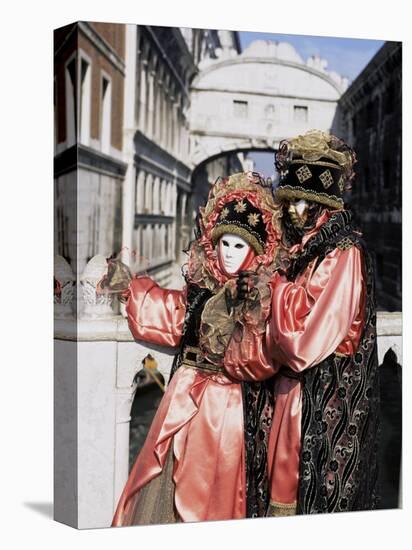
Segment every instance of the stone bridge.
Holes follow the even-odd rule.
[[[189,115],[192,150],[191,157],[194,166],[198,166],[208,160],[229,152],[255,150],[272,150],[277,148],[280,139],[315,128],[327,131],[336,130],[337,120],[336,113],[338,100],[348,86],[348,81],[336,73],[327,71],[327,62],[319,57],[311,57],[305,63],[291,44],[268,42],[259,40],[254,42],[239,55],[231,50],[222,50],[220,58],[204,60],[199,66],[200,72],[191,85],[191,103]]]

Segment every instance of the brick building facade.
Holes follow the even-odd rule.
[[[80,22],[56,30],[54,35],[55,147],[54,167],[55,185],[55,253],[64,257],[70,264],[75,273],[81,273],[89,260],[97,254],[108,255],[121,248],[122,187],[126,166],[122,160],[123,138],[123,108],[125,65],[125,25]]]

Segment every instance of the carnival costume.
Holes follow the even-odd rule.
[[[168,386],[156,414],[143,447],[132,469],[114,515],[112,526],[231,519],[265,515],[269,498],[267,468],[267,445],[273,408],[273,388],[265,381],[272,376],[274,369],[265,348],[264,335],[271,304],[270,282],[275,266],[279,239],[276,207],[270,190],[256,174],[240,173],[217,181],[211,189],[206,207],[200,209],[198,234],[190,246],[185,288],[181,291],[162,289],[149,277],[133,277],[124,295],[129,326],[134,338],[152,343],[178,348]],[[221,236],[226,234],[239,235],[250,245],[252,251],[241,265],[253,282],[253,290],[239,301],[237,278],[222,269],[217,244]]]
[[[310,514],[340,511],[374,509],[377,504],[377,445],[379,401],[378,365],[376,347],[376,319],[372,263],[359,232],[354,228],[351,213],[344,209],[343,192],[354,173],[352,168],[355,158],[352,150],[335,137],[315,130],[303,136],[281,143],[276,163],[281,179],[275,197],[284,204],[303,199],[320,208],[319,214],[310,228],[303,228],[301,240],[289,249],[289,261],[284,273],[275,273],[272,283],[272,313],[266,343],[272,358],[283,365],[276,379],[274,395],[276,403],[270,438],[268,459],[271,478],[271,500],[268,515]]]

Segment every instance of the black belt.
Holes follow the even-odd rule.
[[[220,366],[214,364],[207,360],[201,352],[199,348],[190,346],[186,346],[183,351],[183,355],[182,366],[189,367],[197,368],[201,370],[216,372],[223,372],[224,369]]]

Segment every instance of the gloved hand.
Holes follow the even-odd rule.
[[[96,291],[100,294],[109,293],[116,293],[122,296],[122,293],[126,292],[129,284],[132,279],[132,274],[128,266],[116,258],[107,258],[107,263],[108,265],[107,272],[98,283]]]
[[[251,276],[254,273],[250,271],[241,271],[238,275],[236,282],[236,287],[231,291],[228,287],[225,292],[226,305],[229,316],[232,313],[233,309],[242,304],[242,303],[248,296],[253,287],[252,282]]]
[[[251,277],[254,273],[250,271],[240,271],[236,282],[237,292],[237,301],[243,301],[247,298],[249,293],[252,289],[252,281]]]

